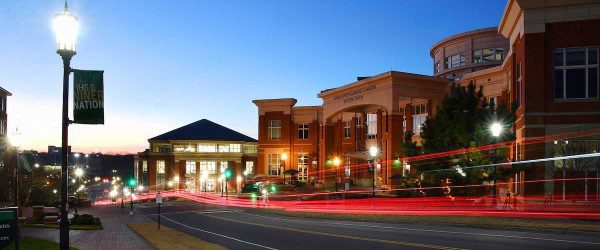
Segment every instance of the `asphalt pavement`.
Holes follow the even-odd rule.
[[[272,214],[259,211],[209,205],[190,202],[174,202],[163,204],[161,208],[161,223],[207,241],[232,249],[406,249],[571,249],[600,249],[600,234],[547,231],[541,230],[525,230],[495,229],[461,226],[448,226],[405,223],[366,222],[292,217]],[[139,216],[144,216],[150,220],[156,221],[158,217],[156,204],[141,204],[135,206]]]

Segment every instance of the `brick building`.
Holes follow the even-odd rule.
[[[383,165],[376,167],[377,187],[392,186],[391,178],[405,167],[395,168],[391,163],[399,154],[399,144],[406,131],[413,131],[413,140],[420,144],[420,127],[427,117],[434,115],[437,107],[453,82],[464,86],[471,82],[483,87],[485,98],[493,99],[495,104],[518,105],[516,123],[509,126],[516,132],[516,139],[510,148],[510,161],[516,161],[598,151],[598,135],[591,132],[600,130],[600,102],[598,98],[598,48],[600,44],[600,0],[559,0],[555,1],[509,0],[497,28],[488,28],[464,32],[444,39],[434,45],[430,52],[433,62],[433,76],[422,75],[393,71],[359,79],[355,82],[321,92],[317,95],[323,100],[322,106],[296,107],[294,98],[253,100],[258,109],[259,126],[258,174],[281,176],[286,167],[300,170],[301,180],[308,181],[316,178],[329,187],[333,183],[348,182],[360,186],[368,186],[373,175],[364,168],[349,169],[343,166],[365,163],[370,159],[368,149],[372,146],[379,148],[378,158]],[[507,180],[502,188],[512,191],[522,200],[525,195],[554,195],[565,200],[565,194],[585,194],[585,199],[599,199],[600,185],[596,180],[586,180],[584,185],[573,182],[561,185],[551,182],[524,185],[524,181],[569,177],[599,177],[598,159],[588,160],[584,171],[566,171],[564,162],[537,163]],[[571,140],[560,139],[562,134],[588,133]],[[334,158],[343,159],[338,169],[327,162]]]
[[[253,169],[256,165],[257,141],[252,138],[208,120],[203,119],[149,139],[149,149],[136,155],[134,161],[134,174],[139,183],[147,187],[149,191],[153,191],[169,189],[184,189],[191,192],[204,191],[220,191],[224,188],[223,183],[223,172],[228,168],[233,169],[233,175],[229,180],[229,190],[238,190],[242,179],[251,177],[254,171]]]

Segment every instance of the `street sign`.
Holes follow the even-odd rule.
[[[160,204],[163,203],[162,196],[160,193],[157,193],[156,196],[156,203]]]
[[[104,124],[104,106],[103,71],[85,70],[75,70],[74,73],[74,113],[74,123],[83,124]]]
[[[0,211],[0,249],[4,249],[14,241],[18,237],[17,218],[17,208],[2,208]],[[16,243],[17,248],[18,250],[18,243]]]

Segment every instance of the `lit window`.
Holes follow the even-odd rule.
[[[171,145],[167,144],[156,144],[155,143],[153,152],[155,152],[166,153],[171,152]]]
[[[218,147],[218,152],[230,152],[230,145],[228,144],[222,145],[224,144],[219,144]]]
[[[375,139],[377,134],[377,114],[375,113],[369,113],[371,114],[367,114],[367,139]]]
[[[214,161],[200,161],[200,169],[201,173],[207,172],[209,174],[216,174],[216,162]]]
[[[440,72],[440,63],[438,62],[436,62],[434,66],[434,72],[436,73]]]
[[[245,164],[245,169],[243,173],[246,176],[251,175],[253,174],[253,170],[254,162],[252,161],[246,161]]]
[[[192,144],[174,144],[173,147],[174,152],[196,152],[196,148],[191,145]]]
[[[554,50],[554,70],[555,92],[555,99],[575,99],[598,98],[598,47],[574,47],[572,48],[559,48]]]
[[[499,47],[501,48],[488,48],[484,49],[476,50],[473,51],[473,63],[479,63],[497,61],[502,61],[504,56],[503,57],[504,48]]]
[[[413,122],[413,134],[415,135],[419,135],[422,131],[422,127],[425,122],[427,118],[427,115],[426,104],[416,104],[418,105],[413,105],[413,112],[412,116]]]
[[[278,154],[268,154],[268,165],[269,175],[280,175],[280,155]]]
[[[228,162],[220,162],[220,173],[224,173],[225,171],[228,167]]]
[[[307,153],[299,153],[298,156],[298,166],[297,164],[298,170],[298,180],[304,182],[306,182],[308,178],[308,158]]]
[[[446,68],[454,68],[459,67],[465,65],[465,57],[464,53],[460,53],[458,54],[452,55],[448,57],[445,58],[446,64]]]
[[[241,144],[230,144],[230,152],[240,153],[241,151]]]
[[[143,173],[147,173],[148,171],[148,162],[144,160],[143,162],[142,160],[142,171]]]
[[[215,144],[198,144],[198,152],[217,152],[217,145]]]
[[[160,160],[156,161],[156,184],[157,190],[164,190],[165,186],[165,161],[163,160]]]
[[[342,124],[344,124],[343,130],[344,138],[348,139],[349,138],[351,137],[351,123],[350,121],[346,121]]]
[[[258,150],[258,146],[256,145],[245,145],[244,148],[246,154],[257,154]]]
[[[196,162],[194,161],[186,161],[186,174],[188,174],[192,175],[196,173]]]
[[[268,126],[268,135],[269,139],[280,139],[281,137],[281,120],[270,120]]]
[[[309,125],[307,124],[299,124],[298,127],[298,139],[308,139],[309,135]]]

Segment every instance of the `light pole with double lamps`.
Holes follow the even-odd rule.
[[[68,9],[67,3],[65,1],[64,9],[55,16],[53,25],[53,29],[56,36],[57,52],[61,57],[63,61],[63,90],[62,113],[62,134],[61,167],[61,201],[60,224],[60,250],[69,250],[69,228],[67,204],[68,172],[68,128],[69,124],[68,111],[69,85],[69,76],[72,71],[70,64],[71,59],[76,53],[76,42],[79,26],[77,17],[71,13]]]

